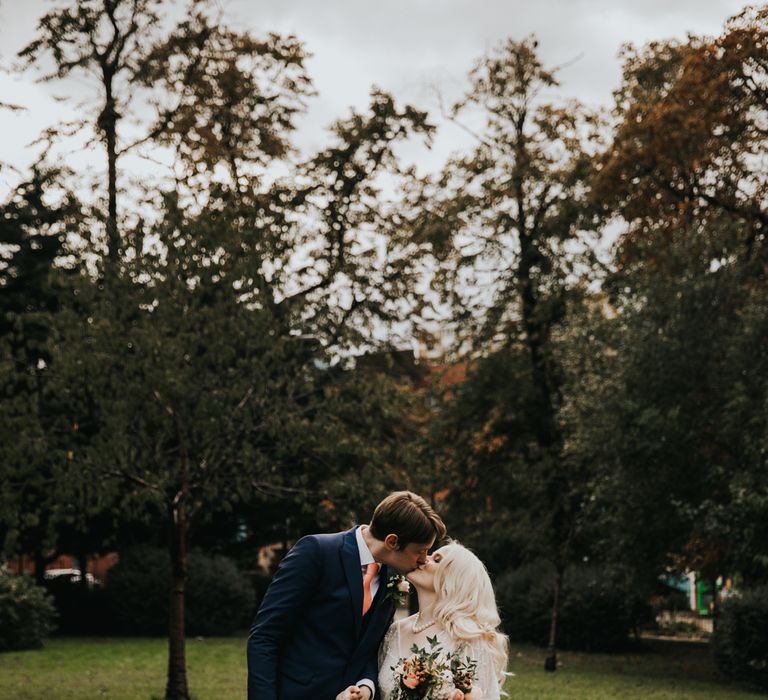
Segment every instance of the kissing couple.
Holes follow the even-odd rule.
[[[428,552],[446,537],[445,523],[422,497],[408,491],[392,492],[376,508],[369,523],[341,533],[311,535],[301,538],[283,559],[265,595],[253,623],[248,641],[248,700],[402,700],[427,697],[448,700],[499,700],[507,662],[507,638],[497,630],[500,621],[490,578],[482,562],[469,550],[455,541]],[[397,583],[403,575],[418,595],[419,613],[394,622]]]

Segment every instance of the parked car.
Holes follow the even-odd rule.
[[[59,568],[55,569],[49,569],[45,571],[44,576],[45,580],[56,580],[61,578],[68,579],[69,582],[74,583],[79,583],[81,580],[81,570],[74,568]],[[90,573],[86,573],[86,581],[88,588],[100,587],[100,582]]]

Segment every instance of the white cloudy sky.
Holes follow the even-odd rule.
[[[617,55],[621,43],[685,36],[686,32],[718,34],[726,18],[740,11],[747,4],[742,0],[235,0],[217,0],[227,20],[236,27],[259,33],[269,31],[297,34],[314,56],[308,64],[319,94],[301,123],[299,143],[308,152],[325,144],[325,127],[352,107],[365,107],[372,84],[393,92],[396,97],[424,108],[436,109],[433,86],[437,84],[447,97],[460,95],[467,72],[474,60],[506,37],[522,38],[531,33],[538,37],[541,53],[547,66],[569,63],[561,74],[564,96],[577,98],[594,107],[609,105],[621,71]],[[46,126],[52,123],[64,108],[51,98],[67,88],[35,84],[31,77],[0,75],[0,101],[24,104],[30,110],[22,114],[0,113],[0,160],[23,169],[31,162],[33,151],[25,146]],[[37,19],[51,4],[51,0],[0,0],[0,62],[6,64],[33,36]],[[414,147],[406,153],[424,169],[437,168],[449,152],[461,146],[467,137],[455,127],[443,125],[430,153]],[[0,174],[0,195],[4,195],[15,177],[4,170]]]

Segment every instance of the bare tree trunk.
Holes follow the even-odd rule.
[[[116,126],[119,119],[112,93],[112,75],[105,69],[104,82],[106,100],[104,108],[99,116],[98,125],[102,132],[106,148],[107,162],[107,181],[108,203],[106,227],[107,231],[107,253],[108,263],[112,273],[116,271],[118,257],[119,241],[117,218],[117,177],[116,173],[117,157],[117,145]]]
[[[518,267],[518,286],[521,303],[522,319],[526,335],[525,342],[530,354],[533,384],[539,398],[538,431],[538,442],[544,452],[560,452],[562,437],[557,421],[555,404],[559,391],[556,377],[548,364],[546,347],[551,327],[556,319],[551,315],[541,316],[538,290],[532,272],[537,255],[536,244],[534,240],[535,231],[527,231],[524,226],[524,205],[522,187],[518,187],[518,196],[520,243],[520,261]],[[563,568],[558,564],[555,578],[545,670],[555,672],[557,668],[557,652],[556,648],[558,615],[563,574]],[[553,528],[555,536],[564,540],[561,480],[550,473],[547,490],[549,506],[553,513]]]
[[[553,603],[551,613],[550,628],[547,652],[547,656],[545,660],[545,671],[554,672],[557,670],[557,650],[556,646],[558,617],[560,594],[563,575],[562,571],[559,567],[556,573],[553,596]]]
[[[117,157],[115,151],[116,146],[114,129],[108,135],[107,147],[108,149],[108,219],[107,223],[108,251],[108,257],[111,265],[115,268],[118,256],[119,242],[117,220],[117,204],[116,163]]]
[[[185,500],[183,496],[171,505],[171,580],[169,618],[169,648],[167,682],[165,700],[190,700],[187,681],[185,654],[185,587],[187,575],[187,547],[188,525]]]
[[[533,383],[539,398],[540,416],[538,442],[545,449],[559,444],[561,438],[556,422],[554,401],[557,397],[558,387],[546,360],[546,347],[553,318],[541,318],[538,294],[535,281],[532,276],[532,270],[536,256],[535,244],[529,232],[521,231],[520,240],[521,251],[518,269],[519,289],[523,325],[526,335],[525,342],[530,354]]]

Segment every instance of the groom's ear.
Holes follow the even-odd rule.
[[[384,539],[384,543],[389,550],[393,551],[397,551],[399,547],[399,539],[397,535],[393,533],[387,535]]]

